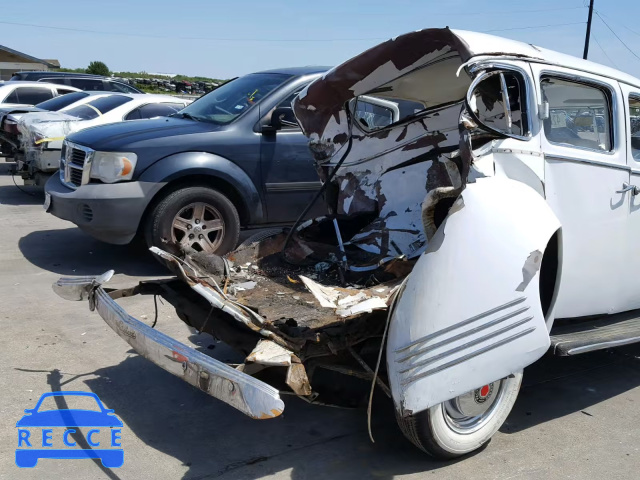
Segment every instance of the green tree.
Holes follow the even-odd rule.
[[[87,73],[92,74],[105,76],[109,76],[110,72],[106,64],[100,61],[91,61],[86,71]]]

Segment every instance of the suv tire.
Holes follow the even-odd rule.
[[[240,230],[240,222],[237,210],[231,201],[224,195],[218,191],[207,187],[193,186],[179,189],[174,191],[161,200],[153,209],[147,223],[145,234],[146,241],[149,247],[154,246],[167,250],[170,243],[177,245],[177,250],[181,250],[187,253],[202,252],[224,255],[236,247]]]

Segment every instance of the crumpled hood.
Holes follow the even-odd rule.
[[[79,118],[59,112],[46,112],[40,112],[26,113],[19,118],[17,125],[19,130],[22,135],[21,140],[24,149],[27,150],[32,144],[55,141],[59,142],[72,132],[82,128],[84,122]]]
[[[87,146],[96,150],[111,151],[137,151],[148,146],[157,146],[159,140],[167,149],[172,144],[177,144],[177,149],[184,149],[183,143],[173,141],[171,137],[216,131],[221,130],[220,126],[206,122],[201,122],[175,117],[164,117],[155,119],[127,121],[97,126],[75,133],[69,140],[79,144]],[[166,154],[172,153],[168,149]]]
[[[443,29],[427,29],[405,34],[380,44],[356,56],[326,73],[323,77],[311,83],[295,100],[293,106],[295,114],[305,134],[310,140],[310,146],[317,160],[321,161],[330,158],[346,143],[349,137],[349,128],[344,105],[352,98],[365,94],[402,76],[441,58],[459,57],[458,65],[467,61],[472,55],[465,42],[448,28]]]
[[[423,30],[402,35],[372,48],[336,67],[310,85],[295,99],[293,106],[295,114],[309,140],[322,179],[326,181],[330,170],[339,160],[343,162],[328,186],[326,198],[333,212],[344,219],[367,215],[374,219],[349,238],[343,238],[345,244],[375,255],[375,262],[402,255],[414,257],[423,252],[436,229],[435,206],[443,200],[452,201],[464,189],[472,162],[469,146],[469,135],[461,125],[465,110],[464,99],[472,80],[465,70],[457,74],[461,66],[473,56],[471,50],[459,35],[446,28]],[[354,105],[350,101],[361,94],[395,105],[399,112],[403,104],[413,104],[390,125],[372,128],[355,120],[350,121]],[[351,146],[346,157],[342,157],[350,138]]]

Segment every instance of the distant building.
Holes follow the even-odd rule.
[[[45,60],[33,57],[29,55],[12,49],[0,44],[0,80],[9,80],[12,76],[14,72],[21,71],[35,71],[48,70],[52,68],[60,68],[60,63],[56,60]]]

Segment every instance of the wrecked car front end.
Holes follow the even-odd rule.
[[[319,368],[367,379],[393,398],[402,430],[417,446],[437,455],[414,432],[420,415],[444,402],[477,389],[481,403],[507,389],[519,388],[518,371],[541,356],[550,344],[545,322],[553,310],[542,306],[537,282],[544,250],[560,226],[536,188],[536,178],[514,181],[508,173],[496,179],[497,147],[529,140],[532,91],[523,61],[530,51],[491,50],[493,39],[478,52],[466,42],[464,34],[447,29],[431,29],[406,34],[379,45],[333,69],[304,89],[293,103],[294,112],[310,142],[328,210],[327,216],[294,225],[293,229],[244,244],[224,257],[182,251],[174,245],[152,250],[176,276],[176,280],[144,282],[128,291],[107,291],[96,278],[79,281],[85,296],[118,334],[154,363],[255,418],[271,418],[283,411],[279,393],[291,393],[312,403],[330,403],[312,379]],[[113,300],[121,295],[144,294],[164,295],[187,325],[212,334],[245,355],[244,362],[231,368],[191,350],[128,316]],[[55,287],[62,292],[79,286],[71,279],[61,279]],[[475,437],[462,453],[475,449],[485,441]],[[379,362],[386,348],[387,368]],[[517,157],[513,148],[502,153]]]

